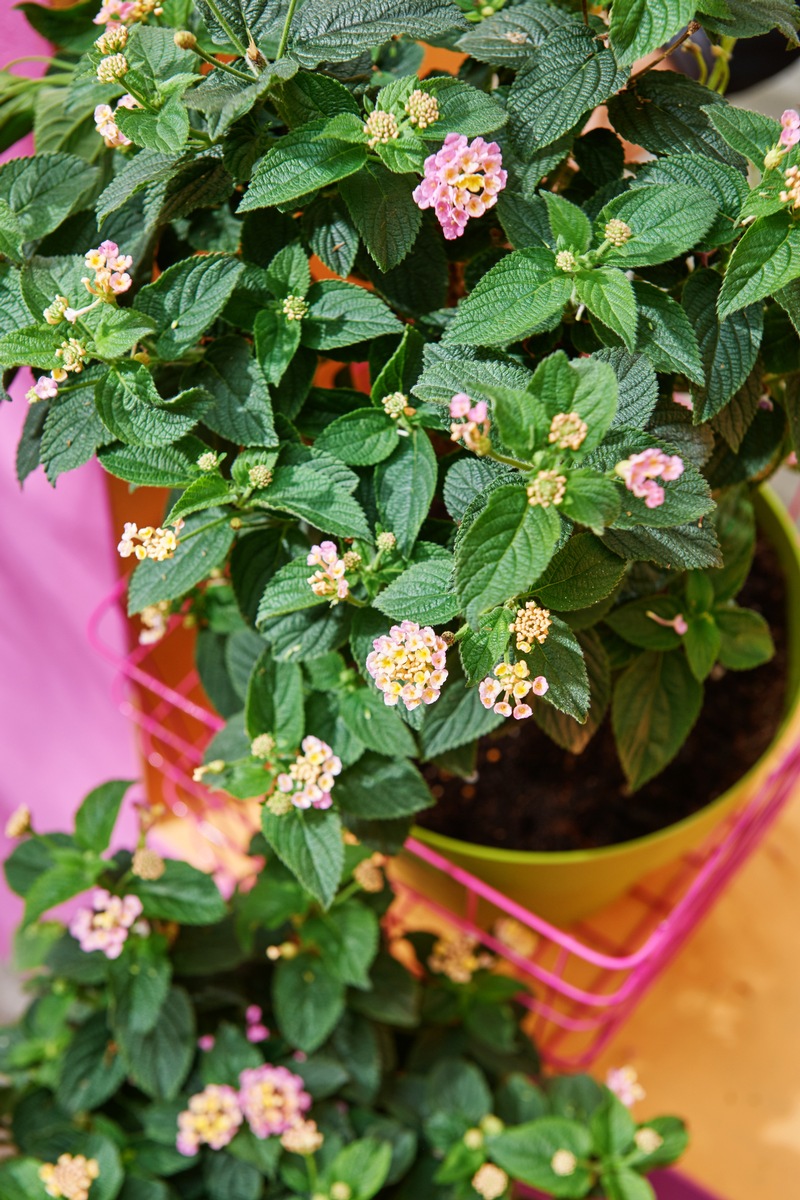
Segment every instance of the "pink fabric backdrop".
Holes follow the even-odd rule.
[[[85,792],[109,778],[137,778],[139,771],[132,731],[111,700],[112,668],[90,649],[85,631],[90,613],[115,582],[114,533],[111,527],[102,469],[93,462],[60,478],[56,490],[48,484],[41,469],[29,477],[21,491],[15,475],[15,449],[28,407],[23,395],[31,383],[28,372],[21,372],[11,390],[14,403],[0,403],[0,594],[3,604],[0,628],[0,854],[4,859],[10,848],[2,833],[7,817],[20,803],[27,803],[39,830],[63,828]],[[19,55],[47,53],[48,48],[7,0],[0,0],[0,27],[2,31],[2,65]],[[3,901],[0,905],[0,953],[5,951],[22,906],[3,884]],[[28,140],[14,148],[4,159],[33,152]],[[32,75],[42,70],[39,64],[20,64],[13,71]],[[114,632],[124,647],[122,622]]]

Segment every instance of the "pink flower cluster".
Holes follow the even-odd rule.
[[[320,567],[307,580],[315,595],[335,597],[333,603],[348,597],[349,585],[345,578],[346,564],[339,556],[337,546],[332,541],[325,541],[318,545],[314,545],[307,557],[307,565]]]
[[[644,500],[646,506],[651,509],[662,506],[666,496],[663,488],[654,481],[659,477],[666,482],[678,479],[684,471],[684,463],[680,456],[676,455],[671,456],[656,448],[649,448],[616,464],[615,471],[623,480],[627,489],[639,498]]]
[[[261,1008],[256,1005],[249,1005],[246,1011],[245,1018],[247,1027],[246,1034],[248,1040],[252,1043],[258,1043],[267,1040],[270,1036],[270,1031],[262,1022],[263,1013]]]
[[[494,670],[494,676],[488,676],[479,684],[479,694],[481,702],[485,708],[492,709],[499,715],[520,720],[532,717],[532,709],[523,701],[530,691],[539,696],[544,695],[550,688],[545,676],[539,676],[532,680],[529,678],[530,672],[528,665],[523,659],[512,665],[504,662],[499,663]],[[510,701],[511,697],[515,702],[513,710]],[[502,692],[503,700],[497,700]]]
[[[638,1080],[638,1072],[631,1066],[627,1065],[622,1067],[609,1069],[606,1076],[605,1085],[622,1103],[628,1107],[645,1098],[645,1092]]]
[[[282,1066],[275,1067],[268,1064],[257,1068],[246,1069],[241,1073],[239,1098],[243,1113],[253,1133],[260,1138],[283,1134],[303,1120],[303,1115],[311,1107],[311,1097],[304,1089],[303,1079]]]
[[[37,380],[33,386],[26,392],[26,398],[29,402],[34,403],[41,400],[52,399],[58,394],[58,383],[50,376],[41,375]]]
[[[787,148],[789,148],[800,142],[800,114],[794,110],[785,110],[782,115],[781,120],[782,131],[779,138],[779,144]]]
[[[94,111],[94,118],[96,130],[104,139],[107,148],[123,148],[132,145],[131,141],[119,128],[115,120],[117,110],[121,107],[128,109],[133,109],[139,107],[138,103],[132,95],[126,94],[120,98],[114,110],[107,104],[99,104]]]
[[[127,25],[144,20],[151,14],[157,16],[162,15],[163,11],[157,0],[105,0],[93,21],[94,24],[120,23]]]
[[[304,1114],[311,1107],[312,1098],[304,1089],[303,1080],[284,1067],[267,1065],[243,1070],[239,1077],[239,1089],[224,1085],[211,1084],[190,1098],[188,1109],[179,1114],[176,1147],[181,1154],[192,1157],[204,1143],[217,1151],[230,1143],[245,1120],[256,1137],[261,1138],[282,1134],[304,1124]]]
[[[366,659],[366,667],[384,697],[384,704],[394,707],[401,699],[408,711],[412,711],[422,703],[432,704],[439,698],[442,685],[449,674],[445,668],[447,647],[445,641],[429,626],[422,627],[405,619],[401,624],[391,627],[388,635],[382,635],[373,641],[373,650]]]
[[[452,398],[449,405],[449,413],[451,417],[451,440],[455,442],[462,440],[466,448],[478,454],[484,454],[492,447],[489,438],[490,423],[486,401],[473,402],[466,393],[457,393]]]
[[[479,217],[496,204],[498,194],[506,185],[507,173],[503,168],[500,147],[493,142],[487,144],[481,136],[469,143],[465,135],[449,133],[439,151],[425,160],[423,180],[413,192],[413,200],[422,209],[433,208],[447,240],[453,240],[463,235],[469,217]]]
[[[342,770],[341,760],[333,754],[331,747],[319,738],[309,735],[304,738],[301,744],[302,754],[297,756],[288,773],[279,774],[276,781],[278,790],[290,797],[291,802],[296,808],[306,809],[313,807],[317,809],[328,809],[332,803],[330,792],[334,785],[335,778]]]
[[[91,900],[91,907],[80,909],[71,920],[68,931],[77,939],[82,950],[87,953],[99,950],[109,959],[115,959],[119,957],[132,926],[136,923],[142,912],[142,903],[138,897],[131,895],[123,897],[112,895],[105,889],[94,889]],[[142,932],[148,932],[147,923],[143,922]]]
[[[88,251],[85,256],[86,266],[94,271],[94,278],[85,277],[81,280],[91,294],[104,299],[111,299],[131,288],[132,280],[128,272],[134,262],[131,256],[120,254],[119,246],[114,241],[106,240],[97,248]]]

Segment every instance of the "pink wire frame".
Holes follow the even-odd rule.
[[[800,744],[788,752],[750,803],[721,823],[703,846],[634,886],[623,901],[566,930],[549,923],[411,836],[404,851],[457,885],[458,904],[444,904],[402,879],[393,880],[398,895],[389,915],[389,925],[396,934],[442,924],[475,937],[515,973],[527,989],[520,997],[531,1013],[529,1030],[548,1066],[569,1070],[585,1069],[600,1052],[712,906],[723,889],[760,840],[800,780]],[[120,669],[114,692],[122,711],[138,726],[147,763],[162,775],[164,800],[176,817],[190,820],[211,851],[232,851],[241,856],[256,828],[247,812],[191,779],[210,739],[225,723],[195,699],[200,685],[195,670],[168,683],[152,660],[150,646],[137,646],[123,657],[102,638],[103,618],[124,598],[124,580],[94,612],[88,628],[91,645]],[[496,937],[491,928],[498,913],[512,918],[534,934],[535,947],[529,956],[518,953]],[[157,704],[145,712],[129,685],[148,691]],[[224,830],[214,821],[224,808]],[[225,883],[225,871],[221,863],[218,878]],[[171,629],[180,624],[180,617],[172,618]]]

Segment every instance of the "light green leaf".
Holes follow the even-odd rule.
[[[264,308],[255,315],[254,327],[256,354],[261,368],[268,383],[276,386],[280,383],[289,367],[300,344],[302,320],[290,319],[282,312],[274,308]]]
[[[632,231],[632,236],[621,247],[612,247],[605,252],[603,262],[628,268],[665,262],[686,252],[702,240],[717,216],[717,206],[713,198],[701,188],[680,184],[634,187],[611,200],[601,211],[595,222],[596,238],[602,242],[606,223],[613,219],[624,221]]]
[[[484,510],[461,540],[456,551],[455,586],[470,625],[477,630],[479,614],[529,590],[534,580],[540,576],[553,554],[560,530],[560,521],[555,507],[530,506],[524,487],[516,485],[500,486],[492,493]]]
[[[225,903],[212,877],[178,859],[166,859],[164,873],[156,880],[145,880],[135,876],[126,885],[126,893],[137,895],[141,899],[145,917],[191,925],[209,925],[221,920],[225,916],[226,908]]]
[[[186,487],[199,476],[200,470],[196,465],[198,458],[209,449],[199,439],[189,436],[171,445],[146,448],[134,447],[118,442],[100,448],[97,455],[100,464],[106,471],[137,486],[166,487]]]
[[[401,553],[409,554],[423,522],[427,518],[436,487],[438,468],[436,456],[427,433],[418,427],[407,437],[399,440],[397,447],[390,456],[375,468],[375,491],[378,510],[384,528],[394,533]]]
[[[262,812],[262,827],[265,838],[282,862],[295,876],[306,890],[326,908],[330,907],[340,882],[344,861],[341,822],[338,814],[334,809],[322,810],[295,810],[280,817],[275,816],[265,807]],[[337,796],[341,783],[341,775],[336,782]]]
[[[273,734],[280,748],[294,751],[299,747],[305,732],[302,672],[298,664],[289,662],[275,662],[269,650],[265,650],[254,667],[248,686],[245,711],[245,719],[248,736],[253,739],[266,732]]]
[[[56,228],[72,213],[85,207],[99,180],[99,169],[88,164],[85,159],[67,153],[39,154],[32,157],[13,159],[0,166],[0,194],[15,218],[15,222],[25,241],[39,240]]]
[[[158,333],[156,344],[157,353],[164,359],[177,359],[192,347],[222,311],[244,267],[243,263],[232,257],[218,254],[211,254],[181,260],[163,272],[155,282],[141,289],[137,295],[137,308],[154,320]]]
[[[540,1189],[555,1197],[578,1198],[588,1195],[595,1176],[580,1162],[589,1158],[592,1148],[592,1140],[588,1129],[578,1122],[561,1117],[547,1116],[507,1129],[488,1140],[488,1151],[492,1159],[514,1179]],[[569,1176],[557,1175],[551,1165],[553,1157],[559,1149],[570,1151],[579,1163]]]
[[[368,750],[357,762],[338,777],[335,790],[336,799],[345,816],[385,820],[410,815],[432,806],[434,800],[426,783],[415,767],[405,759],[390,759]]]
[[[371,534],[361,507],[354,497],[326,473],[305,465],[278,466],[274,471],[272,483],[265,489],[260,489],[253,494],[250,502],[259,507],[289,512],[308,521],[324,532],[343,537],[362,537],[371,541]]]
[[[694,17],[696,5],[695,0],[615,0],[611,11],[610,34],[610,44],[620,63],[630,64],[666,43],[684,27]]]
[[[516,67],[526,64],[532,48],[541,44],[549,33],[557,26],[571,22],[572,15],[536,0],[529,0],[525,7],[516,5],[495,13],[476,23],[457,42],[458,49],[481,62]]]
[[[614,267],[597,267],[590,270],[579,270],[575,276],[575,286],[579,300],[594,315],[621,338],[631,352],[636,346],[638,312],[634,289],[624,272]]]
[[[721,636],[719,655],[721,664],[731,670],[748,670],[770,660],[776,651],[768,624],[760,614],[752,610],[731,606],[717,608],[714,614]]]
[[[449,557],[433,560],[413,565],[396,578],[373,600],[373,606],[396,621],[411,620],[426,625],[446,624],[459,612],[459,602],[452,589],[453,561]]]
[[[396,757],[413,757],[416,753],[416,745],[413,735],[394,709],[384,703],[383,696],[369,687],[341,694],[339,701],[339,710],[342,721],[349,731],[369,749],[383,756]]]
[[[445,344],[458,343],[469,345],[503,346],[529,335],[563,309],[572,291],[572,279],[555,268],[553,253],[543,249],[532,248],[513,252],[486,273],[472,292],[459,306],[455,320],[450,325],[444,339]]]
[[[154,322],[134,309],[119,309],[108,305],[94,333],[94,340],[97,354],[104,359],[113,359],[121,356],[154,331]]]
[[[229,501],[237,497],[237,492],[228,481],[215,472],[202,475],[191,483],[169,511],[165,524],[172,525],[179,519]]]
[[[708,613],[701,613],[689,618],[687,631],[683,640],[688,663],[695,678],[702,683],[708,676],[715,664],[720,651],[721,633],[712,615]]]
[[[492,97],[463,81],[449,76],[439,76],[426,79],[420,85],[415,79],[415,86],[436,98],[439,109],[439,119],[418,134],[423,139],[441,141],[445,132],[454,132],[471,137],[491,133],[506,123],[507,115],[502,107]]]
[[[637,656],[616,682],[612,704],[612,725],[622,766],[631,789],[635,790],[659,773],[675,757],[696,721],[702,705],[703,689],[691,673],[685,656],[679,651],[664,653],[648,651]]]
[[[314,442],[317,449],[324,450],[350,465],[359,466],[373,465],[386,459],[398,446],[398,425],[380,408],[362,408],[345,414],[331,422]]]
[[[757,220],[749,227],[735,248],[728,264],[718,299],[718,314],[721,320],[732,313],[764,299],[800,276],[800,230],[796,226],[790,213],[785,210]]]
[[[562,502],[563,512],[574,521],[590,529],[598,535],[607,527],[614,524],[619,517],[622,504],[622,493],[619,485],[594,471],[588,470],[569,471],[566,493]]]
[[[589,682],[581,646],[576,636],[562,620],[551,615],[551,625],[544,643],[533,642],[531,650],[525,656],[533,678],[543,674],[549,685],[546,701],[581,723],[586,721],[590,699]]]
[[[132,360],[123,360],[112,367],[107,375],[98,383],[96,398],[97,410],[103,422],[113,435],[128,444],[155,447],[178,441],[196,425],[210,402],[207,393],[197,388],[188,389],[167,402],[162,399],[156,389],[152,376],[145,366]]]
[[[728,104],[712,103],[703,109],[715,128],[724,140],[732,149],[747,158],[759,168],[763,167],[763,160],[768,150],[777,144],[781,130],[779,122],[773,118]]]
[[[122,132],[138,146],[164,154],[175,154],[183,149],[189,134],[189,120],[186,108],[179,96],[171,96],[163,107],[154,112],[142,108],[128,109],[120,107],[116,111],[115,120]]]
[[[210,572],[224,563],[235,536],[227,515],[214,509],[188,517],[180,537],[177,548],[172,557],[162,562],[147,559],[139,563],[131,576],[128,591],[128,612],[133,615],[148,605],[179,598],[198,583],[208,578]]]
[[[322,962],[332,975],[343,983],[363,990],[370,986],[368,972],[378,948],[379,936],[379,926],[377,918],[371,910],[357,900],[350,900],[336,906],[327,914],[307,920],[303,926],[304,938],[316,943],[321,953]]]
[[[679,154],[664,157],[645,164],[636,174],[636,184],[687,184],[700,187],[708,193],[717,205],[717,217],[702,241],[705,246],[725,245],[737,235],[740,212],[748,194],[747,180],[741,171],[710,157],[697,154]]]
[[[323,135],[328,121],[321,120],[312,122],[288,133],[257,162],[246,194],[239,207],[239,212],[285,204],[354,173],[363,167],[367,160],[366,146]]]
[[[102,852],[108,847],[124,796],[133,781],[120,780],[108,782],[95,789],[86,796],[75,816],[75,838],[79,845],[88,850]]]
[[[585,213],[574,204],[559,194],[543,190],[540,195],[547,207],[550,229],[557,245],[571,249],[577,253],[582,253],[588,250],[591,240],[591,223]]]

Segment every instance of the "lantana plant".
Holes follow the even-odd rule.
[[[781,122],[730,106],[721,95],[734,42],[776,27],[795,41],[795,5],[776,0],[762,10],[738,0],[498,3],[437,0],[178,0],[83,3],[64,12],[28,5],[29,19],[59,47],[42,80],[2,75],[0,129],[9,143],[34,112],[38,155],[0,167],[0,364],[35,369],[18,461],[21,480],[41,464],[50,482],[94,456],[117,479],[172,490],[160,527],[124,525],[119,554],[138,559],[127,597],[150,642],[185,608],[199,627],[198,667],[210,699],[229,724],[209,749],[200,779],[237,797],[264,797],[264,838],[322,904],[333,904],[343,874],[342,824],[383,852],[400,847],[413,815],[433,803],[419,760],[469,776],[478,739],[512,720],[579,753],[609,714],[631,789],[653,777],[674,757],[697,719],[710,672],[755,667],[773,653],[764,619],[734,602],[751,562],[755,529],[748,487],[769,476],[799,443],[800,115],[789,110]],[[698,83],[671,69],[699,25],[714,43],[714,69]],[[457,52],[452,74],[426,73],[425,43]]]
[[[149,811],[138,849],[109,854],[107,846],[128,783],[112,782],[89,794],[78,812],[73,833],[38,833],[27,812],[15,813],[11,831],[22,839],[5,864],[7,883],[25,899],[25,918],[16,939],[20,966],[31,971],[32,1002],[18,1024],[0,1030],[0,1107],[13,1150],[0,1161],[0,1195],[10,1200],[335,1200],[510,1200],[512,1183],[522,1180],[556,1197],[600,1195],[630,1200],[655,1196],[644,1176],[679,1157],[686,1144],[685,1127],[675,1116],[638,1122],[628,1109],[644,1095],[630,1067],[614,1070],[603,1087],[588,1076],[547,1076],[524,1029],[521,988],[468,934],[388,934],[380,923],[394,897],[374,853],[349,837],[341,888],[326,912],[257,837],[252,849],[262,869],[225,902],[212,878],[148,846]],[[66,925],[43,915],[70,897],[78,906]],[[495,931],[510,943],[531,932],[506,918]]]

